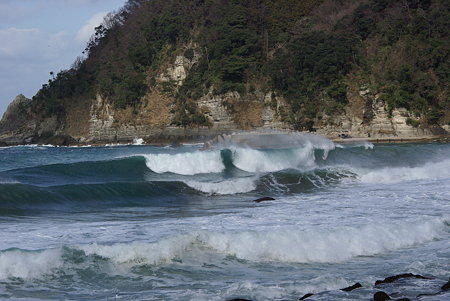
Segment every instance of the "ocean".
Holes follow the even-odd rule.
[[[254,300],[297,300],[306,293],[315,293],[307,300],[372,300],[374,291],[383,290],[395,297],[407,297],[416,300],[450,300],[450,292],[414,299],[420,293],[437,293],[450,275],[450,143],[371,144],[367,142],[337,144],[319,136],[298,134],[274,144],[220,143],[206,149],[202,143],[176,146],[113,145],[100,147],[17,146],[0,148],[0,299],[23,300],[229,300],[236,297]],[[401,273],[413,273],[432,278],[428,281],[417,279],[400,287],[374,287],[374,281]],[[348,293],[339,290],[357,282],[363,287]],[[256,203],[252,200],[271,196],[274,200]]]

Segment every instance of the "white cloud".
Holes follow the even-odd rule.
[[[107,12],[99,12],[91,17],[81,28],[78,32],[76,36],[76,38],[77,42],[82,43],[86,43],[89,39],[94,33],[95,31],[95,27],[99,26],[103,21],[104,18],[107,14]]]

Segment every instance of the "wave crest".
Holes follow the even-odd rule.
[[[39,278],[63,270],[67,272],[79,264],[80,259],[88,265],[97,266],[94,262],[97,255],[114,264],[124,264],[129,266],[170,264],[176,261],[202,260],[202,258],[234,258],[256,262],[284,262],[311,263],[315,262],[328,263],[343,262],[359,256],[370,256],[409,247],[443,237],[448,229],[448,219],[441,218],[416,222],[401,222],[394,224],[370,224],[360,227],[344,227],[329,229],[315,227],[300,231],[294,227],[273,227],[262,230],[251,230],[235,232],[199,231],[171,236],[157,241],[148,242],[117,243],[110,245],[90,244],[35,251],[15,249],[0,251],[0,280],[15,278]]]
[[[144,155],[147,167],[157,173],[162,173],[169,172],[184,175],[192,175],[206,173],[218,173],[224,170],[225,168],[224,164],[223,164],[220,151],[194,151],[196,152],[172,154],[154,154]]]
[[[428,163],[422,166],[414,167],[393,167],[380,169],[371,171],[360,176],[361,182],[366,183],[381,183],[385,184],[402,182],[407,181],[421,180],[432,179],[442,179],[450,177],[450,160],[444,160],[444,161]]]
[[[361,227],[344,227],[337,229],[320,229],[314,228],[300,231],[290,227],[274,228],[262,231],[222,232],[203,231],[180,235],[151,243],[116,244],[111,246],[88,245],[80,248],[88,255],[96,254],[110,259],[117,263],[150,264],[158,264],[181,258],[188,252],[213,252],[226,257],[233,256],[240,259],[258,262],[288,262],[307,263],[316,262],[327,263],[342,262],[360,256],[370,256],[412,246],[416,244],[427,242],[440,237],[448,226],[444,219],[435,219],[416,223],[406,222],[394,224],[371,224]]]
[[[0,251],[0,280],[4,280],[10,278],[21,278],[25,279],[34,278],[38,278],[48,273],[52,270],[62,266],[63,262],[60,249],[51,249],[40,251],[27,251],[17,249],[13,250]]]
[[[217,194],[222,195],[231,194],[246,193],[252,191],[256,189],[255,178],[242,178],[240,179],[226,180],[218,182],[211,182],[189,181],[185,182],[188,186],[202,192],[209,194]]]
[[[299,168],[308,169],[315,166],[315,162],[314,149],[311,147],[307,147],[301,148],[294,149],[262,151],[253,149],[237,148],[233,149],[233,164],[240,169],[249,172],[273,172],[293,168]]]

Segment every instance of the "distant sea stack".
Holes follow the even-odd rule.
[[[36,127],[36,121],[31,111],[32,105],[32,101],[28,99],[22,94],[20,94],[11,102],[4,113],[0,123],[0,139],[3,143],[1,144],[20,144],[31,143]]]
[[[129,0],[122,9],[106,18],[89,41],[82,57],[77,58],[70,69],[61,71],[53,77],[30,100],[21,95],[14,99],[0,122],[0,141],[5,144],[49,143],[56,144],[74,144],[128,142],[140,137],[146,142],[165,142],[207,138],[240,130],[267,129],[309,131],[333,138],[357,137],[374,139],[448,136],[450,128],[449,65],[449,32],[450,8],[447,0],[415,1],[378,1],[295,0],[201,1]]]

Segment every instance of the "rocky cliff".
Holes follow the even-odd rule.
[[[174,105],[174,100],[157,92],[146,94],[147,102],[138,109],[138,113],[134,113],[129,109],[116,109],[104,98],[99,95],[90,102],[89,121],[81,124],[76,115],[72,116],[75,120],[68,120],[61,125],[55,117],[38,120],[27,108],[33,101],[20,95],[11,103],[4,115],[0,124],[2,131],[0,139],[4,144],[10,145],[35,143],[67,145],[72,144],[128,143],[140,137],[147,143],[169,142],[207,139],[221,134],[254,129],[295,130],[292,125],[282,120],[282,113],[290,109],[284,98],[271,91],[264,93],[256,90],[252,95],[241,96],[237,91],[218,95],[211,93],[202,96],[197,102],[198,109],[205,114],[210,122],[209,126],[182,127],[172,125],[173,115],[170,108]],[[404,108],[396,109],[389,113],[385,104],[367,90],[360,90],[358,103],[350,103],[342,114],[331,116],[323,116],[310,131],[331,138],[365,138],[369,139],[408,138],[421,138],[448,135],[449,126],[423,126],[419,123],[412,124],[407,121],[415,117]],[[369,119],[365,118],[369,114]]]
[[[30,100],[20,95],[10,104],[0,123],[0,141],[5,144],[47,143],[58,144],[82,144],[128,142],[140,137],[149,143],[199,139],[242,130],[265,129],[311,131],[332,138],[360,137],[373,139],[402,138],[448,135],[450,116],[450,104],[448,94],[448,19],[450,8],[445,1],[379,1],[375,0],[359,1],[266,1],[262,0],[236,1],[213,0],[208,2],[190,0],[185,2],[132,0],[99,27],[86,48],[87,58],[76,61],[71,69],[61,71]]]

